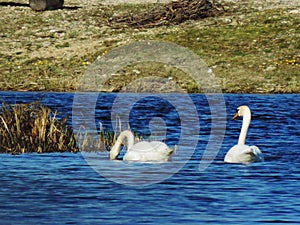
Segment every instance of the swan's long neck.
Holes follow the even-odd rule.
[[[238,144],[243,144],[244,146],[246,138],[246,137],[248,130],[251,120],[251,114],[250,110],[245,110],[243,113],[243,121],[241,130],[238,142]]]
[[[132,132],[128,130],[124,130],[126,131],[121,132],[116,141],[116,142],[110,151],[110,159],[116,159],[120,152],[120,148],[122,143],[125,138],[127,139],[127,150],[131,149],[134,144],[134,136]]]

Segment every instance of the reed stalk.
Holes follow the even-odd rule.
[[[67,117],[57,118],[57,111],[53,111],[48,107],[44,106],[37,102],[22,104],[11,105],[3,102],[0,111],[0,153],[6,153],[17,154],[35,152],[41,153],[54,152],[78,152],[79,150],[77,146],[72,128],[67,125]]]

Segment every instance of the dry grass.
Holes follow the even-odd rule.
[[[54,112],[49,108],[38,103],[10,105],[3,103],[0,109],[0,153],[8,153],[15,154],[35,152],[41,153],[52,152],[78,152],[78,150],[72,129],[67,124],[67,117],[59,119],[57,117],[57,111]]]
[[[121,132],[121,123],[119,119],[116,120],[116,126],[119,130],[116,134],[116,132],[108,130],[104,130],[101,124],[99,131],[95,134],[91,134],[84,126],[75,134],[72,128],[67,124],[68,117],[60,118],[60,117],[57,111],[52,111],[51,109],[36,102],[25,104],[10,105],[3,102],[0,108],[0,153],[18,154],[35,152],[39,153],[60,152],[79,152],[79,150],[84,151],[109,151],[114,144],[117,138],[117,133]]]

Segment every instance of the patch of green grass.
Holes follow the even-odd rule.
[[[216,21],[215,25],[200,29],[196,24],[192,23],[170,32],[156,35],[155,39],[173,42],[194,50],[210,66],[214,68],[215,75],[222,80],[222,87],[224,92],[300,92],[300,84],[295,82],[286,82],[286,79],[298,80],[299,74],[299,55],[297,47],[298,40],[297,29],[299,29],[299,18],[286,15],[282,8],[276,10],[267,10],[258,14],[257,13],[248,15],[248,21],[241,22],[234,25],[230,24],[223,24],[222,20]],[[269,80],[269,87],[263,85],[264,78],[267,74],[273,78]],[[283,65],[286,59],[293,57],[296,63]],[[278,90],[277,86],[281,86]]]

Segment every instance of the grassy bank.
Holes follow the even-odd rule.
[[[76,91],[79,81],[89,65],[99,56],[114,48],[134,41],[145,40],[170,41],[190,49],[200,56],[212,69],[221,86],[223,92],[248,93],[300,93],[300,54],[299,32],[300,28],[299,3],[282,3],[278,4],[271,1],[258,2],[254,0],[236,1],[220,1],[225,9],[222,15],[176,24],[150,27],[138,27],[124,26],[116,28],[108,24],[109,19],[129,14],[136,15],[149,12],[160,4],[134,5],[102,5],[100,1],[95,0],[86,2],[73,0],[65,1],[65,8],[61,10],[38,12],[34,12],[24,4],[29,2],[21,0],[19,4],[0,6],[1,17],[0,22],[0,89],[5,90],[40,91]],[[108,82],[110,91],[117,91],[132,80],[137,78],[143,74],[150,74],[156,73],[167,78],[171,74],[175,82],[189,92],[199,91],[196,86],[179,71],[157,65],[154,70],[152,65],[136,65],[123,69],[122,74],[122,79],[117,78]]]

